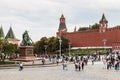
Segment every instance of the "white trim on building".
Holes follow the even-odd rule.
[[[111,48],[112,50],[112,46],[107,46],[105,47],[101,46],[97,47],[99,46],[95,46],[93,47],[73,47],[70,49],[86,49],[99,48],[106,48],[104,49]]]

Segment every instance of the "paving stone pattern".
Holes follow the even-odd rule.
[[[116,71],[113,69],[109,70],[102,68],[105,66],[101,63],[103,62],[97,62],[93,65],[91,65],[90,61],[89,64],[86,66],[85,66],[84,70],[79,72],[80,71],[75,71],[74,66],[74,64],[69,64],[68,66],[68,70],[62,70],[62,65],[56,66],[41,67],[37,66],[39,67],[36,66],[32,67],[25,67],[23,71],[18,71],[18,68],[6,69],[1,69],[0,72],[0,80],[120,80],[120,71]]]

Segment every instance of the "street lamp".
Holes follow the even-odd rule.
[[[70,52],[71,48],[70,47],[71,47],[71,43],[69,41],[68,45],[69,44],[69,55],[70,57]]]
[[[61,57],[61,47],[62,41],[60,36],[59,42],[60,46],[59,44],[60,51],[59,49],[60,55]]]
[[[104,51],[106,51],[106,47],[105,49],[106,45],[107,39],[103,39],[104,49]]]
[[[46,49],[47,49],[47,45],[44,45],[45,48],[45,54],[47,54],[47,50]]]

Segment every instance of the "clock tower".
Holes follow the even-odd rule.
[[[67,32],[67,31],[65,20],[65,16],[64,18],[63,13],[60,18],[60,20],[58,32],[63,33],[63,32]]]
[[[105,32],[108,26],[108,22],[103,13],[101,20],[99,22],[100,25],[99,32]]]

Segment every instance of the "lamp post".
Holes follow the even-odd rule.
[[[69,41],[68,45],[69,44],[69,55],[70,57],[70,52],[71,48],[70,47],[71,47],[71,43]]]
[[[44,45],[45,48],[45,54],[47,54],[47,50],[46,49],[47,49],[47,45]]]
[[[104,49],[104,51],[106,51],[106,47],[105,49],[106,45],[107,39],[103,39]]]
[[[2,54],[2,37],[1,34],[3,33],[0,33],[0,54]]]
[[[61,36],[61,29],[59,32],[59,53],[61,57],[61,47],[62,43]]]
[[[61,57],[61,47],[62,41],[60,36],[59,42],[60,46],[59,44],[60,51],[59,49],[60,55]]]

